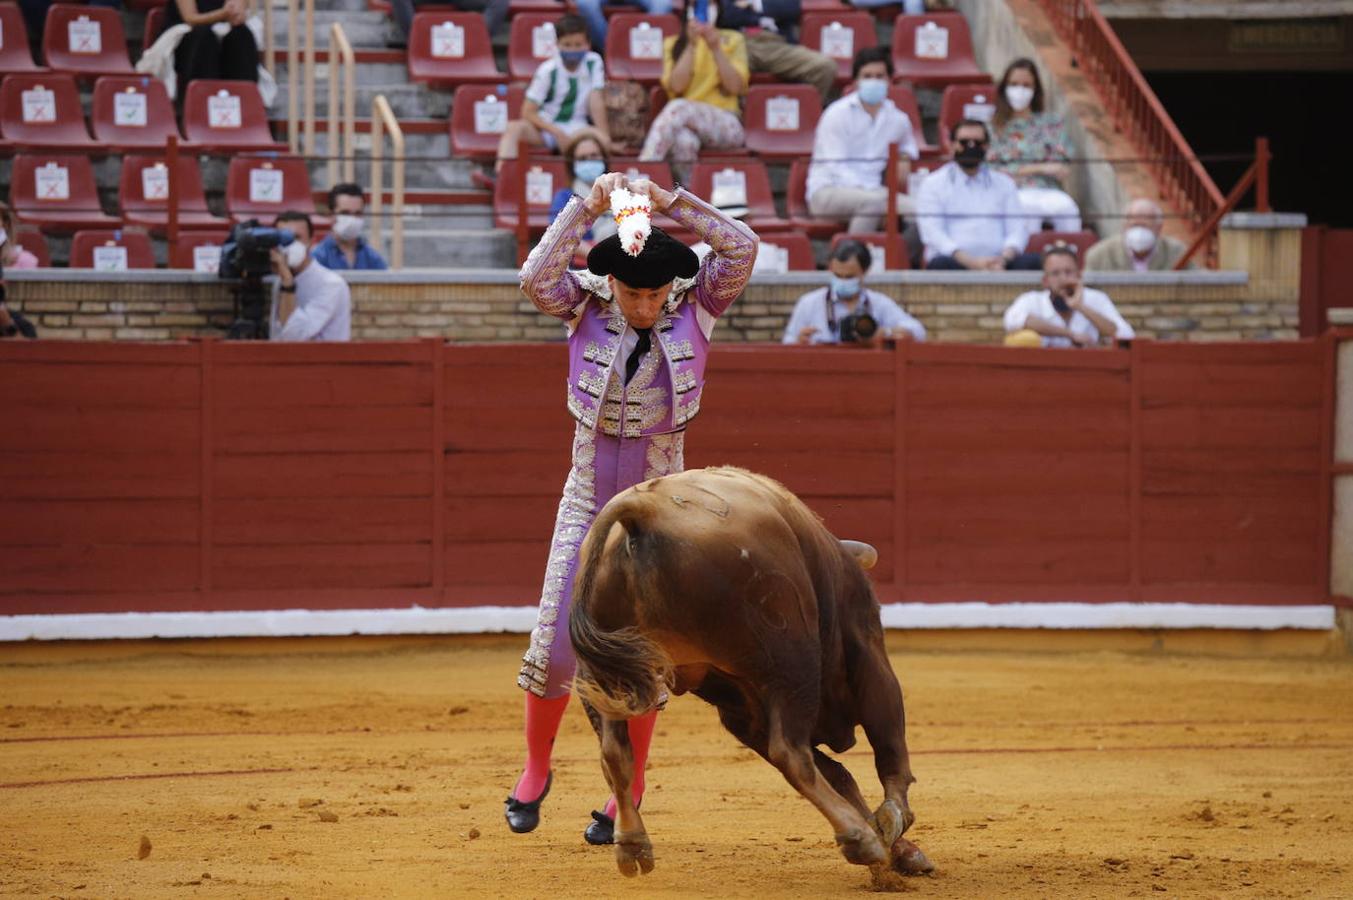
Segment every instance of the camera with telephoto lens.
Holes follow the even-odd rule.
[[[839,327],[839,338],[842,343],[857,343],[866,342],[873,338],[878,330],[878,323],[869,313],[859,313],[846,316],[841,319]]]
[[[275,248],[288,246],[296,237],[290,229],[259,226],[258,220],[249,220],[235,226],[229,238],[222,246],[218,274],[223,279],[238,281],[235,291],[236,318],[228,330],[226,339],[268,339],[268,295],[262,279],[272,273],[271,251]]]

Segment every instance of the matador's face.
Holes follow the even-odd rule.
[[[655,288],[633,288],[619,281],[613,276],[608,276],[608,281],[612,296],[617,301],[626,320],[631,326],[638,329],[651,328],[656,323],[671,292],[672,282]]]

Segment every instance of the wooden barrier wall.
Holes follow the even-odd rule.
[[[432,341],[340,345],[19,343],[0,344],[0,379],[7,400],[0,424],[0,561],[0,614],[112,611],[374,608],[535,604],[573,425],[565,411],[563,345],[450,345]],[[687,465],[737,464],[779,477],[819,511],[837,534],[874,542],[882,556],[875,576],[882,601],[1160,601],[1297,604],[1328,601],[1333,339],[1290,343],[1203,345],[1138,343],[1130,350],[1070,352],[920,344],[887,352],[721,345],[712,357],[703,412],[687,438]]]

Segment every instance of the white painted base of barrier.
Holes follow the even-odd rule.
[[[0,641],[170,638],[261,637],[529,632],[535,623],[535,607],[482,607],[466,608],[422,608],[318,611],[301,609],[264,611],[119,613],[0,616]],[[971,603],[901,603],[882,606],[882,622],[889,629],[1169,629],[1328,630],[1335,626],[1333,606],[1248,606],[1211,604],[1053,603]]]

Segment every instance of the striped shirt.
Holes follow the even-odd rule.
[[[590,50],[576,69],[571,73],[564,65],[558,53],[541,63],[537,69],[525,94],[525,98],[537,105],[541,118],[551,123],[562,126],[582,126],[588,123],[588,95],[593,90],[602,90],[605,81],[603,61],[599,54]]]

